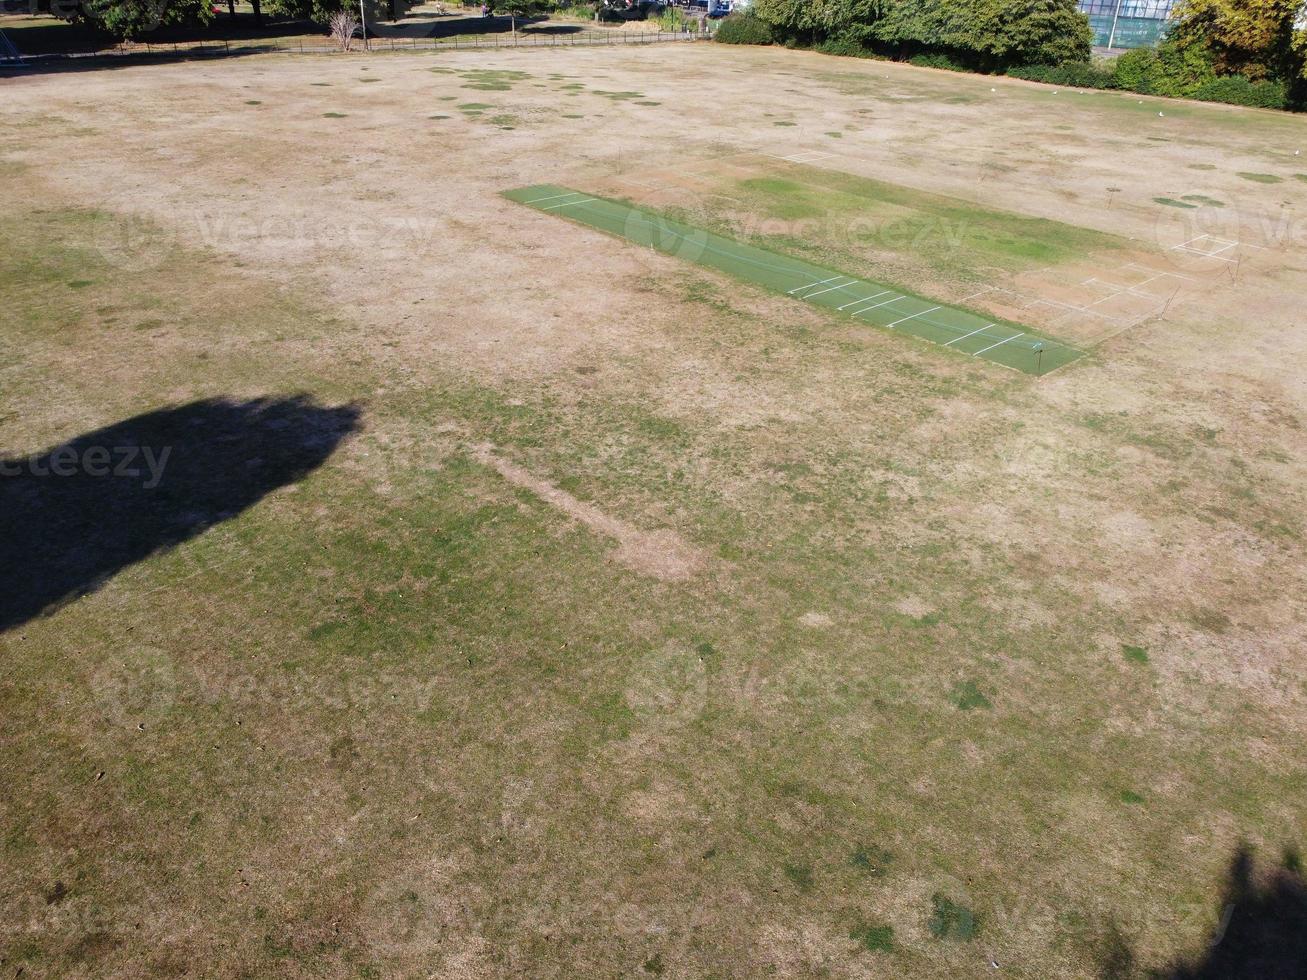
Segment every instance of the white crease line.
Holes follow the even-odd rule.
[[[861,304],[893,292],[892,290],[886,290],[868,297],[863,297],[846,304],[837,308],[840,312],[850,306],[860,305]]]
[[[586,198],[581,200],[563,202],[559,204],[549,206],[540,210],[551,210],[559,208],[595,202],[600,199],[594,198]]]
[[[862,309],[856,310],[851,312],[850,316],[858,316],[873,309],[888,305],[907,297],[900,295],[896,295],[892,298]]]
[[[554,195],[523,202],[524,204],[533,205],[545,201],[554,200],[565,197],[572,197],[582,195],[582,192],[569,192],[564,194]]]
[[[964,336],[958,337],[951,341],[947,342],[944,346],[949,346],[976,334],[982,332],[990,327],[994,326],[997,324],[990,323],[985,326],[972,331]]]
[[[997,343],[974,353],[973,356],[977,356],[993,349],[1019,337],[1026,336],[1024,332],[1009,337]]]
[[[842,289],[846,289],[854,285],[858,284],[859,280],[853,279],[848,283],[829,287],[814,293],[808,293],[800,298],[809,299],[825,293]]]
[[[809,289],[832,282],[838,279],[850,278],[842,275],[837,275],[821,281],[809,283],[789,290],[787,294],[792,295],[801,290]]]
[[[942,308],[942,306],[936,306],[902,318],[887,325],[889,328],[893,328],[899,324],[906,321],[938,310]]]

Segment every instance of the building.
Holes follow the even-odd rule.
[[[1096,46],[1123,48],[1141,47],[1156,44],[1164,32],[1173,6],[1173,0],[1078,0],[1079,9],[1088,15]]]

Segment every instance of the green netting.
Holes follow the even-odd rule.
[[[906,333],[961,353],[978,357],[1031,374],[1045,374],[1083,355],[1079,350],[1022,327],[813,264],[794,257],[747,245],[628,205],[552,185],[537,185],[506,192],[507,198],[588,225],[640,245],[730,274],[737,278],[852,317],[861,322]]]

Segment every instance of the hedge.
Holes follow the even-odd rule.
[[[764,45],[773,44],[775,39],[768,24],[752,14],[731,14],[722,20],[714,35],[716,41],[729,44]]]

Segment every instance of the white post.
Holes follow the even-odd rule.
[[[1108,46],[1109,50],[1113,48],[1117,26],[1121,8],[1123,4],[1124,0],[1118,0],[1114,13],[1112,25],[1109,36]]]
[[[364,4],[364,0],[359,0],[362,29],[362,34],[365,50],[370,50],[367,36],[366,15]]]

